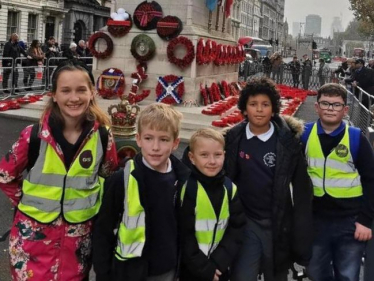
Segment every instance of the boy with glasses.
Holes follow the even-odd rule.
[[[315,106],[319,119],[316,123],[306,124],[302,140],[308,164],[308,172],[313,183],[314,195],[314,221],[315,235],[312,258],[307,269],[310,278],[315,281],[326,280],[339,280],[354,281],[359,280],[360,265],[366,242],[372,238],[371,224],[374,216],[374,157],[373,150],[369,142],[358,128],[351,127],[342,121],[348,110],[347,101],[347,90],[337,84],[326,84],[319,89]]]

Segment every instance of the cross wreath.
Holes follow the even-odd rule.
[[[180,84],[184,82],[182,75],[173,82],[169,85],[167,81],[165,81],[163,77],[159,77],[158,80],[158,82],[162,85],[163,89],[162,94],[157,97],[156,101],[158,102],[162,102],[167,96],[171,96],[175,101],[176,103],[180,104],[182,101],[181,97],[180,97],[176,91],[176,89]]]

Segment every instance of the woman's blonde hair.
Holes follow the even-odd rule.
[[[160,103],[156,103],[149,105],[142,110],[139,117],[137,125],[137,130],[140,135],[143,128],[147,126],[151,129],[159,131],[167,131],[172,133],[174,140],[178,138],[181,125],[181,121],[183,116],[180,112],[176,110],[171,106],[166,104]]]
[[[193,152],[196,146],[196,143],[199,138],[200,138],[210,139],[218,142],[222,145],[223,149],[225,145],[225,141],[223,136],[221,132],[218,131],[211,128],[202,128],[204,129],[200,129],[193,134],[190,139],[189,144],[190,151]]]
[[[86,79],[90,89],[93,93],[93,98],[90,102],[86,112],[85,119],[89,121],[98,121],[100,125],[105,126],[110,126],[110,122],[109,118],[106,114],[98,105],[95,96],[96,95],[95,90],[93,77],[90,73],[84,66],[80,64],[76,65],[71,63],[66,63],[65,65],[56,68],[52,78],[52,95],[56,95],[58,79],[61,74],[66,71],[80,71],[84,75]],[[42,116],[41,120],[43,120],[45,116],[48,112],[56,119],[56,121],[64,125],[65,123],[64,119],[56,102],[51,98],[48,102]]]

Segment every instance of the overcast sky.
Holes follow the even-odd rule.
[[[349,9],[350,5],[349,0],[285,0],[285,17],[289,25],[289,33],[292,34],[292,22],[305,22],[305,19],[308,14],[316,14],[321,16],[322,20],[322,36],[327,37],[330,35],[332,19],[337,16],[342,18],[343,29],[345,29],[350,21],[354,19],[353,13]]]

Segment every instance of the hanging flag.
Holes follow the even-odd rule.
[[[225,0],[218,0],[217,6],[218,5],[219,7],[223,7],[225,4]]]
[[[231,11],[231,7],[233,3],[233,0],[226,0],[225,3],[225,15],[227,19],[230,15]]]
[[[206,0],[206,5],[209,10],[210,11],[216,10],[215,9],[217,5],[217,0]]]

